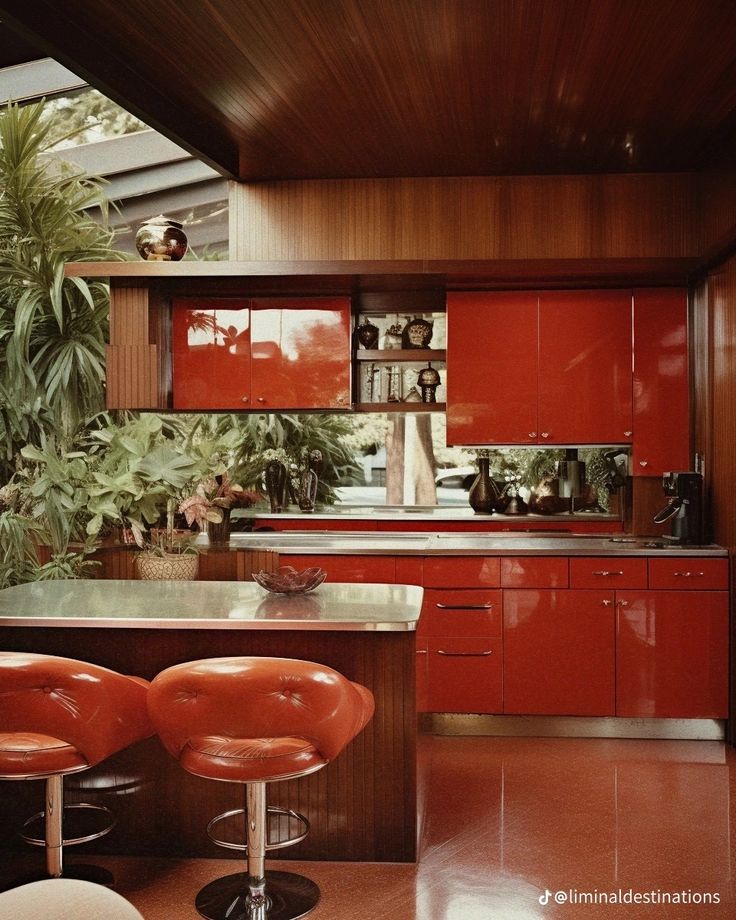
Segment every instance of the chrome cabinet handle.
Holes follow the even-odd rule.
[[[609,600],[604,600],[601,602],[604,607],[608,607],[610,606],[612,602]]]
[[[624,436],[628,437],[632,436],[633,431],[624,431]]]
[[[450,604],[436,603],[437,608],[445,610],[483,610],[490,609],[495,605],[491,603],[473,605],[467,605],[457,604],[459,605]]]
[[[551,435],[547,432],[543,432],[542,431],[541,436],[544,439],[548,439],[550,436]]]
[[[249,401],[249,397],[247,396],[243,396],[241,400],[244,403],[248,403]]]
[[[420,649],[416,650],[416,652],[417,655],[424,654],[428,654],[428,650],[426,649]]]
[[[639,464],[641,467],[645,467],[648,466],[648,461],[646,460],[641,460],[640,459]]]
[[[688,571],[684,572],[677,572],[677,571],[672,574],[677,577],[702,577],[706,574],[703,572],[692,572]]]
[[[458,657],[483,657],[492,655],[492,650],[488,650],[479,652],[452,652],[439,649],[436,653],[443,656]]]
[[[531,432],[529,432],[528,437],[531,438],[536,438],[537,436],[537,432],[533,431]]]
[[[346,400],[345,396],[343,395],[338,395],[336,400],[338,404],[344,404]]]
[[[618,606],[625,607],[629,606],[629,602],[624,600],[618,600],[617,603]]]
[[[595,576],[623,576],[624,572],[620,570],[616,571],[600,570],[591,572]]]
[[[258,397],[257,398],[258,402],[263,403],[265,402],[265,397],[261,396],[260,396]]]

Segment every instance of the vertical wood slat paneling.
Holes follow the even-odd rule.
[[[544,259],[682,257],[698,254],[698,224],[692,220],[697,192],[693,174],[673,173],[665,174],[598,176],[528,176],[287,181],[252,184],[230,184],[231,259]]]
[[[736,256],[710,272],[706,284],[700,286],[695,292],[693,324],[695,333],[694,344],[693,400],[696,449],[705,452],[706,464],[705,468],[707,507],[710,513],[713,540],[729,549],[731,568],[731,690],[728,738],[732,744],[736,742],[736,657],[733,653],[736,642],[735,582],[736,520],[733,510],[733,495],[736,478],[736,322]]]
[[[709,281],[710,322],[710,339],[712,351],[711,433],[712,445],[709,465],[712,497],[712,509],[715,540],[725,546],[736,547],[736,516],[733,512],[733,495],[736,475],[736,413],[733,409],[736,404],[736,256],[711,275]]]
[[[148,288],[144,286],[136,287],[126,287],[113,284],[110,295],[110,340],[113,345],[148,345],[151,341],[149,335],[149,303]]]
[[[159,351],[156,345],[112,345],[106,346],[106,389],[107,407],[111,409],[164,409],[159,400],[159,376],[158,361]]]

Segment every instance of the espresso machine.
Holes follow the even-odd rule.
[[[704,544],[703,497],[703,476],[699,473],[688,471],[664,473],[662,481],[664,493],[669,497],[666,506],[654,516],[654,523],[670,522],[672,540],[677,544],[698,545]]]

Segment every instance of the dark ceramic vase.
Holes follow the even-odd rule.
[[[378,344],[379,336],[379,331],[378,327],[367,321],[357,327],[356,334],[359,343],[366,349],[376,349]]]
[[[266,489],[270,502],[271,513],[278,513],[282,511],[285,504],[285,489],[287,482],[287,471],[285,465],[277,460],[270,460],[266,466],[265,471],[265,483]]]
[[[478,459],[479,472],[469,491],[469,503],[476,514],[491,514],[495,509],[499,496],[494,482],[490,475],[489,466],[490,462],[488,458],[482,457]]]

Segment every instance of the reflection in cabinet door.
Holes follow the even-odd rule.
[[[504,712],[526,714],[610,716],[614,714],[614,612],[612,591],[576,590],[504,590]]]
[[[617,593],[617,715],[628,717],[690,718],[726,718],[728,714],[728,593],[724,591],[650,591],[626,591]]]

